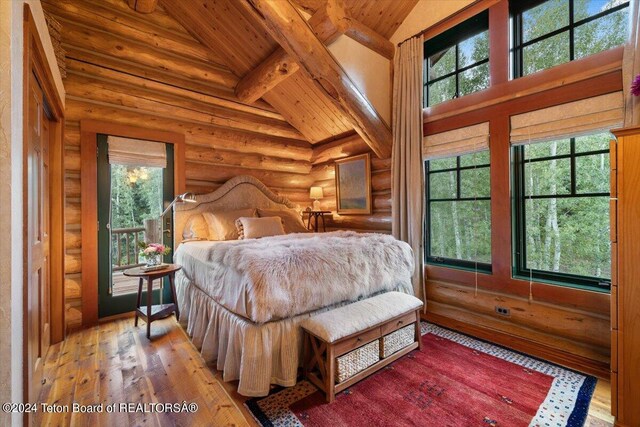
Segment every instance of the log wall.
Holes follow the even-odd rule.
[[[342,139],[314,146],[311,160],[312,166],[311,175],[313,179],[312,185],[323,187],[324,198],[320,201],[323,210],[331,210],[332,214],[327,216],[327,230],[349,229],[366,232],[374,232],[391,233],[391,158],[381,159],[377,157],[359,136],[356,134]],[[372,215],[339,215],[335,212],[336,208],[336,200],[335,169],[334,164],[335,160],[356,155],[371,152]]]
[[[122,0],[43,0],[43,7],[62,23],[62,43],[67,52],[65,154],[66,231],[65,242],[65,291],[67,307],[67,327],[81,326],[82,291],[81,239],[82,235],[80,181],[81,164],[80,120],[93,119],[184,134],[186,145],[186,190],[201,193],[213,191],[229,179],[240,174],[253,175],[278,193],[300,204],[308,203],[309,188],[315,179],[312,175],[312,146],[268,104],[259,101],[251,105],[241,104],[232,93],[238,78],[226,68],[216,54],[196,41],[159,7],[153,14],[144,15],[136,14]]]

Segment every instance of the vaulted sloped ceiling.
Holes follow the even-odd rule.
[[[192,37],[182,25],[166,14],[160,5],[152,14],[140,14],[132,11],[124,0],[43,0],[44,9],[61,23],[68,72],[74,76],[64,82],[68,100],[76,101],[69,105],[69,113],[73,116],[76,109],[91,110],[108,119],[113,105],[147,112],[154,117],[174,119],[193,124],[208,123],[214,126],[211,132],[212,140],[245,142],[250,138],[256,141],[269,141],[274,137],[283,138],[282,142],[297,145],[308,145],[307,139],[267,102],[259,101],[250,105],[238,101],[233,91],[239,79],[226,64],[225,51],[204,46]]]
[[[359,21],[366,26],[388,39],[392,38],[391,37],[418,2],[418,0],[345,0],[345,6],[351,16]]]
[[[185,2],[175,2],[171,0],[160,0],[166,12],[183,25],[194,37],[220,55],[223,63],[233,72],[236,77],[241,78],[254,69],[280,47],[264,28],[263,24],[245,11],[239,2],[245,0],[201,0]],[[322,93],[307,74],[297,71],[268,91],[262,98],[272,106],[312,144],[333,139],[352,132],[354,128],[347,118],[326,95]],[[343,3],[349,14],[388,39],[415,5],[418,0],[380,0],[376,1],[350,0]],[[312,13],[322,6],[322,1],[299,2],[302,5],[309,4],[305,11]]]

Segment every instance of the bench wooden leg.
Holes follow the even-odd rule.
[[[326,365],[327,374],[325,379],[326,383],[326,399],[328,403],[332,403],[335,399],[335,366],[334,347],[331,345],[329,345],[326,354],[327,354]]]
[[[417,317],[415,331],[415,338],[418,343],[418,351],[422,350],[423,345],[422,341],[420,315],[420,309],[419,309],[417,310],[416,311],[416,315]]]
[[[303,333],[303,349],[302,356],[303,374],[303,378],[308,378],[309,370],[309,352],[310,354],[308,341],[309,340],[309,336],[307,333]]]

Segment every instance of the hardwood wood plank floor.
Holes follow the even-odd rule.
[[[118,411],[112,413],[82,414],[69,412],[55,413],[44,413],[40,410],[33,419],[32,425],[41,426],[238,426],[256,425],[252,420],[247,420],[240,409],[241,401],[235,401],[228,394],[214,370],[206,365],[183,331],[172,317],[152,323],[152,341],[146,340],[144,322],[141,327],[134,328],[132,318],[123,318],[73,333],[63,342],[52,347],[45,363],[45,382],[39,402],[72,407],[73,402],[82,404],[139,403],[196,403],[199,409],[193,413],[166,413],[139,412],[129,413]]]
[[[91,414],[38,412],[31,422],[36,426],[209,426],[257,426],[243,404],[246,399],[235,392],[236,384],[223,382],[219,373],[212,367],[206,365],[182,328],[171,317],[152,323],[152,341],[146,340],[144,322],[136,329],[131,318],[124,318],[110,321],[91,328],[71,333],[64,342],[51,347],[44,365],[45,381],[39,402],[71,407],[74,402],[81,404],[159,403],[196,403],[199,409],[194,413],[104,412]],[[599,379],[590,407],[586,427],[608,427],[614,425],[610,413],[610,384]]]

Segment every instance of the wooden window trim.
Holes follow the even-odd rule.
[[[81,286],[82,290],[82,325],[85,327],[97,324],[98,320],[98,257],[97,172],[97,134],[103,134],[113,135],[130,138],[153,140],[173,144],[174,148],[174,188],[175,194],[181,194],[185,192],[186,183],[185,172],[185,138],[183,134],[131,126],[96,120],[80,120],[81,156],[82,165],[81,174],[81,196],[82,252],[81,258],[82,272]]]
[[[509,123],[509,116],[621,90],[623,47],[619,47],[514,80],[508,80],[508,19],[509,13],[507,0],[491,3],[490,18],[490,37],[492,46],[490,50],[491,84],[488,89],[427,108],[423,110],[424,136],[489,121],[491,138],[492,252],[492,275],[477,275],[478,286],[484,289],[506,293],[527,298],[529,294],[529,282],[512,277],[511,205],[510,182],[511,177]],[[577,307],[605,315],[609,313],[609,295],[601,293],[534,282],[532,287],[536,300]],[[438,280],[473,286],[476,282],[476,275],[472,272],[427,264],[424,271],[429,280]],[[463,15],[480,12],[476,5],[475,11],[470,7],[457,15],[450,24],[441,23],[437,25],[441,32],[461,21]],[[494,21],[503,22],[502,27],[496,25]],[[499,44],[497,48],[493,48],[494,41]]]
[[[510,170],[510,116],[559,104],[622,90],[621,70],[617,69],[608,73],[572,83],[555,87],[468,111],[423,124],[425,136],[487,121],[490,123],[491,145],[491,176],[492,254],[492,275],[478,275],[478,286],[483,289],[501,292],[527,298],[529,294],[529,282],[512,277],[511,205]],[[576,307],[605,315],[609,313],[609,295],[598,292],[589,291],[534,282],[532,287],[536,300]],[[476,275],[472,272],[431,265],[427,265],[425,273],[428,280],[437,280],[451,282],[469,286],[475,286]]]
[[[622,46],[578,60],[559,65],[551,69],[494,85],[483,91],[470,94],[464,97],[439,104],[429,108],[423,109],[423,120],[426,126],[430,123],[467,113],[480,110],[481,111],[499,104],[508,103],[515,98],[522,98],[539,93],[542,93],[574,83],[590,80],[597,77],[620,71],[622,67],[622,61],[624,48]]]

